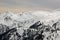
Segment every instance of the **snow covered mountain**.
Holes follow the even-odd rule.
[[[57,27],[60,28],[60,11],[50,11],[52,12],[46,11],[32,11],[28,12],[24,12],[18,13],[9,12],[1,13],[0,16],[0,24],[6,25],[7,26],[11,29],[12,28],[17,27],[17,30],[19,31],[17,31],[21,36],[24,31],[23,30],[23,29],[27,29],[28,28],[36,22],[39,21],[42,23],[44,23],[44,25],[48,25],[48,23],[51,27],[54,23],[58,22]]]
[[[27,27],[27,28],[36,22],[39,21],[43,22],[44,24],[48,24],[52,25],[52,24],[60,19],[60,11],[51,11],[53,12],[45,11],[32,11],[30,12],[18,13],[7,12],[3,13],[0,14],[0,23],[10,26],[11,26],[15,23],[20,25],[19,26]],[[53,21],[55,22],[52,22]]]

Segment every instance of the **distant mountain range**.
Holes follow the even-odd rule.
[[[31,11],[29,12],[16,13],[10,12],[1,13],[0,16],[0,23],[10,26],[11,26],[15,23],[21,25],[19,26],[27,27],[27,28],[33,24],[38,21],[40,21],[47,25],[47,24],[51,25],[59,20],[60,20],[60,11],[51,11],[53,12],[45,11]]]

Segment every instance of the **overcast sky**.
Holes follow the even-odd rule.
[[[39,8],[45,8],[52,9],[56,9],[60,8],[60,0],[0,0],[0,6],[13,7],[17,6],[18,7],[26,7]]]

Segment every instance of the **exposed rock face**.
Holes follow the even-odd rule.
[[[0,34],[1,34],[9,30],[9,26],[3,25],[5,24],[0,24]]]

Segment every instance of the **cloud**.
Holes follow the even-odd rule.
[[[0,0],[0,5],[11,6],[24,7],[34,7],[32,8],[36,7],[43,8],[55,9],[60,8],[60,4],[59,6],[60,2],[59,0]]]

